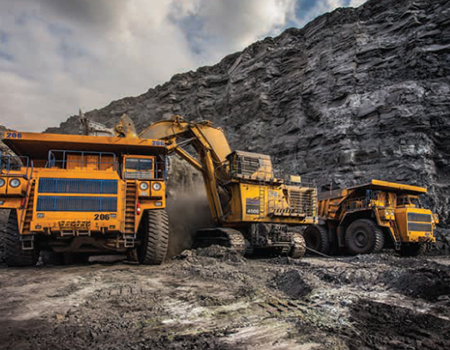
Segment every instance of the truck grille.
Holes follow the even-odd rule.
[[[408,221],[421,222],[431,222],[431,215],[429,214],[424,214],[408,212]]]
[[[113,212],[117,211],[117,198],[113,197],[90,197],[60,196],[39,196],[37,202],[37,211],[71,211],[94,212]]]
[[[40,178],[39,180],[38,193],[64,193],[87,194],[117,194],[118,188],[118,180],[103,180],[81,179],[50,178]]]
[[[431,232],[432,230],[432,226],[431,224],[415,223],[410,223],[412,222],[408,223],[408,230],[410,231],[427,232]]]

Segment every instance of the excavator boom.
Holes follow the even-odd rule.
[[[139,134],[140,138],[162,139],[166,140],[170,148],[175,148],[183,145],[182,142],[185,141],[196,143],[202,148],[210,151],[214,162],[218,163],[222,163],[226,162],[226,157],[232,152],[222,128],[215,128],[209,121],[199,122],[193,123],[185,120],[180,116],[173,116],[171,119],[158,121],[147,128]]]
[[[211,123],[206,121],[202,122],[193,123],[186,121],[181,116],[173,116],[171,119],[159,121],[146,128],[139,136],[141,138],[161,139],[166,141],[169,152],[175,152],[194,167],[202,172],[204,179],[207,196],[210,205],[211,213],[215,222],[218,223],[223,219],[223,212],[218,189],[218,182],[225,178],[227,171],[225,167],[227,155],[231,153],[231,150],[222,129],[213,127]],[[196,151],[199,157],[198,159],[182,148],[187,145],[192,145]]]

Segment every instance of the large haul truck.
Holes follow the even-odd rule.
[[[376,180],[371,180],[369,183],[344,189],[323,192],[319,194],[319,225],[313,225],[306,228],[304,235],[307,247],[324,254],[343,252],[354,254],[378,253],[383,247],[391,247],[404,256],[412,256],[417,255],[424,250],[427,244],[435,242],[434,232],[435,226],[438,222],[438,216],[430,210],[425,208],[420,197],[428,192],[426,188]]]
[[[256,250],[279,254],[284,254],[296,258],[303,256],[305,252],[304,240],[298,228],[317,223],[317,191],[314,183],[304,181],[298,176],[284,176],[276,175],[269,156],[261,154],[239,151],[232,152],[222,129],[214,127],[211,122],[189,122],[177,115],[171,119],[159,121],[151,125],[138,136],[143,139],[147,138],[164,140],[170,153],[176,153],[202,173],[210,208],[216,227],[199,231],[196,240],[197,245],[221,244],[232,248],[242,254],[250,254]],[[198,156],[191,155],[189,151],[194,151]]]
[[[137,256],[142,264],[159,264],[164,260],[168,245],[168,221],[165,190],[167,149],[163,140],[140,139],[131,132],[124,132],[123,124],[119,136],[110,137],[32,133],[6,131],[2,140],[16,155],[0,155],[0,209],[11,209],[6,231],[2,238],[4,243],[4,258],[9,266],[35,266],[41,251],[45,260],[58,264],[70,255],[74,261],[86,260],[91,254],[106,253],[129,253]]]

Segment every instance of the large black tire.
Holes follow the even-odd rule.
[[[0,263],[4,263],[5,261],[5,240],[6,230],[7,224],[5,223],[4,225],[0,226]],[[3,209],[3,213],[5,216],[9,216],[10,210],[7,210]]]
[[[18,227],[17,215],[15,210],[11,210],[4,238],[5,242],[5,261],[8,266],[15,267],[35,266],[39,258],[39,249],[37,249],[36,244],[34,249],[30,250],[22,250],[22,243],[20,240],[20,236],[19,232]]]
[[[150,265],[158,265],[162,263],[166,256],[168,248],[169,232],[169,225],[168,216],[166,210],[162,209],[158,210],[149,210],[145,211],[141,229],[140,230],[141,234],[140,234],[142,242],[138,250],[138,259],[141,264]]]
[[[5,259],[5,233],[6,227],[0,227],[0,263],[3,263]]]
[[[91,256],[87,253],[64,253],[63,256],[63,263],[64,265],[68,265],[85,264],[89,262],[89,257]]]
[[[347,228],[345,236],[345,243],[349,253],[354,255],[359,254],[367,254],[380,252],[384,245],[384,235],[381,229],[377,225],[376,223],[371,220],[365,219],[360,219],[355,221]]]
[[[403,243],[401,246],[400,250],[397,252],[402,256],[407,257],[411,257],[420,255],[424,253],[426,249],[426,248],[425,244],[415,243]]]
[[[60,266],[65,264],[64,254],[51,251],[41,251],[41,254],[42,262],[46,265]]]
[[[306,252],[306,245],[304,237],[299,233],[293,233],[292,240],[292,246],[289,255],[291,258],[298,259],[304,256]]]
[[[305,239],[306,247],[319,252],[323,254],[329,254],[330,250],[330,244],[328,234],[326,227],[319,225],[310,225],[304,230],[303,236]]]

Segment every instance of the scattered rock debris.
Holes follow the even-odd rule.
[[[87,343],[93,349],[349,349],[450,349],[450,293],[449,289],[450,257],[427,257],[403,259],[387,254],[359,257],[328,259],[313,257],[296,260],[285,258],[261,259],[245,259],[226,248],[210,247],[181,253],[178,257],[161,266],[128,265],[121,262],[50,267],[15,269],[0,266],[0,349],[84,349]]]

